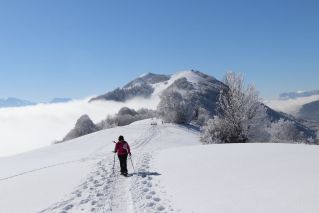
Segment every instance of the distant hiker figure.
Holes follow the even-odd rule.
[[[120,163],[121,171],[121,175],[127,176],[128,172],[127,167],[127,158],[128,154],[131,155],[129,144],[125,141],[123,136],[119,136],[118,141],[115,146],[115,148],[114,152],[117,153]]]

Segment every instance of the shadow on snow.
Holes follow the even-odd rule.
[[[156,172],[137,172],[133,173],[133,175],[142,176],[142,177],[151,176],[157,176],[162,175],[160,173]]]

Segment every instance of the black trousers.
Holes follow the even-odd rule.
[[[128,173],[127,166],[127,154],[123,155],[118,155],[118,156],[120,163],[121,170],[121,174],[126,174]]]

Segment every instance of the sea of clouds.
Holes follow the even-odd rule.
[[[264,101],[264,103],[273,109],[279,111],[295,115],[299,112],[300,108],[305,104],[318,100],[319,100],[319,95],[312,95],[314,96],[295,98],[297,99],[279,100],[274,100]]]
[[[0,109],[0,157],[3,157],[17,154],[34,149],[50,145],[55,141],[60,140],[74,127],[76,121],[81,115],[86,114],[96,123],[110,115],[117,113],[119,109],[125,106],[135,109],[146,108],[151,109],[155,109],[160,99],[156,98],[144,99],[137,98],[124,103],[109,101],[96,101],[89,103],[90,97],[82,100],[75,100],[66,103],[46,104],[40,104],[32,106],[21,107],[3,108]]]

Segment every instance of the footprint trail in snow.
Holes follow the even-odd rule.
[[[149,145],[156,136],[160,134],[160,130],[156,127],[152,127],[147,130],[137,139],[130,144],[134,155],[133,160],[136,164],[136,173],[129,177],[124,177],[119,174],[119,163],[116,157],[115,171],[113,174],[113,159],[114,155],[111,153],[106,153],[103,150],[97,155],[96,166],[84,182],[80,185],[70,194],[65,196],[63,200],[54,204],[48,208],[41,211],[41,213],[54,212],[62,213],[79,212],[114,212],[118,213],[125,212],[173,212],[174,210],[169,200],[167,200],[165,192],[161,191],[156,177],[160,174],[152,170],[152,150],[148,149]],[[128,165],[129,171],[134,171],[128,158]]]

